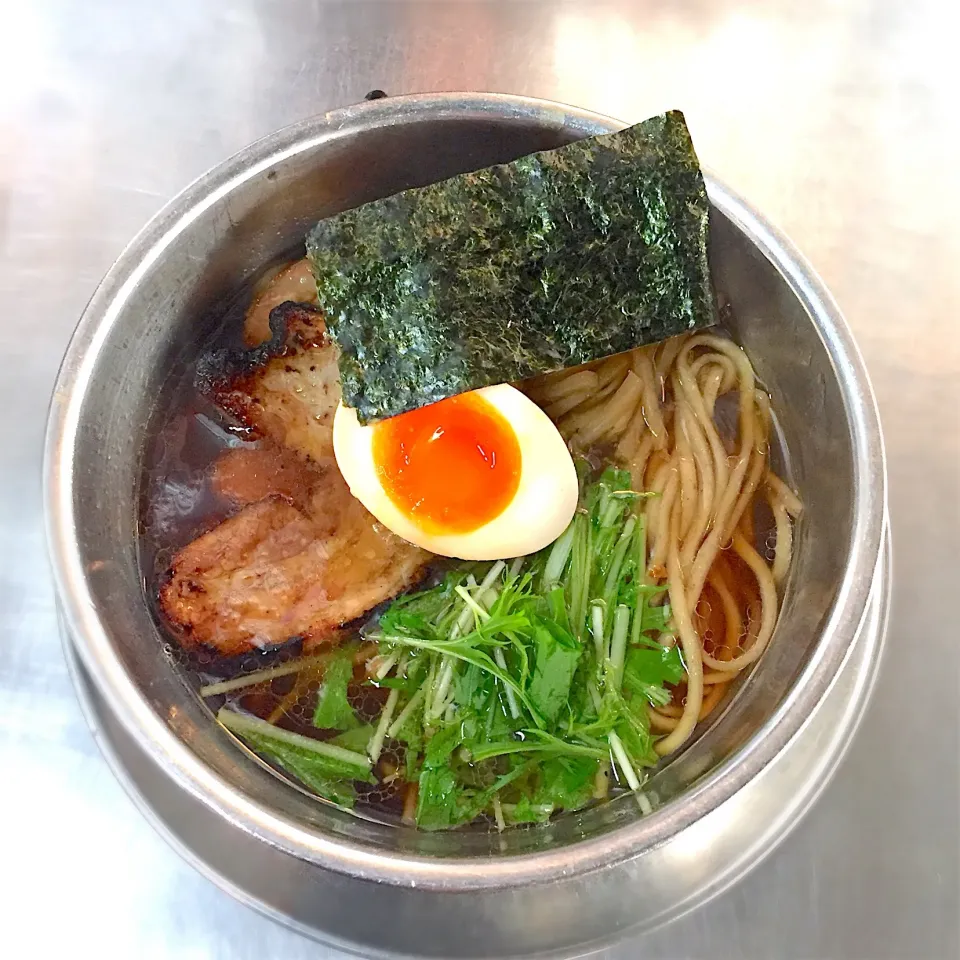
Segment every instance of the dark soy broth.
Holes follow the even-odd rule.
[[[258,441],[247,429],[236,424],[198,390],[196,372],[200,358],[212,350],[236,347],[250,288],[246,287],[215,326],[212,334],[175,364],[155,411],[152,432],[145,446],[141,500],[139,556],[149,601],[162,630],[169,636],[168,652],[196,691],[206,684],[278,666],[302,656],[299,638],[241,656],[225,657],[206,647],[185,651],[157,605],[157,593],[176,551],[238,510],[233,501],[218,493],[214,482],[215,465],[226,452],[240,448],[258,449]],[[203,700],[214,712],[227,700],[246,712],[303,736],[325,741],[335,733],[316,729],[312,721],[322,674],[321,663],[301,671]],[[397,823],[404,807],[404,780],[397,773],[404,763],[403,746],[388,739],[376,767],[377,786],[358,784],[358,814]],[[389,691],[368,684],[363,658],[357,656],[347,698],[363,723],[375,723]],[[768,506],[758,497],[754,510],[755,541],[762,556],[772,559],[774,526]],[[736,404],[725,396],[718,401],[717,418],[723,432],[732,437],[736,423]],[[771,464],[784,475],[787,464],[778,425],[773,419]],[[746,566],[734,557],[727,571],[742,591],[754,589]],[[718,602],[707,590],[695,613],[704,629],[710,630],[711,602]],[[441,558],[430,567],[426,581],[438,582],[451,563]],[[344,642],[359,641],[359,623],[343,631]],[[675,688],[673,705],[682,706],[685,688],[682,683]],[[610,451],[599,447],[591,456],[599,464]],[[277,775],[296,784],[295,780],[267,762]],[[489,822],[481,819],[478,828],[489,829]]]

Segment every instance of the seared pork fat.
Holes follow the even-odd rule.
[[[333,461],[332,421],[340,396],[335,346],[327,339],[321,313],[309,305],[286,303],[274,309],[270,319],[273,337],[267,344],[246,354],[247,366],[231,374],[207,374],[206,392],[225,410],[253,432],[261,446],[225,451],[214,467],[213,488],[243,508],[187,545],[175,555],[159,594],[161,608],[184,647],[209,646],[228,656],[302,637],[306,649],[336,638],[340,627],[412,585],[431,556],[384,529],[351,494]]]

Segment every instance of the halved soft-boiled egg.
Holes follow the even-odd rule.
[[[528,554],[547,546],[565,530],[577,508],[578,480],[573,460],[560,433],[544,412],[519,390],[503,383],[458,395],[371,425],[361,426],[353,409],[340,405],[334,419],[334,446],[337,463],[352,492],[377,519],[397,535],[436,554],[471,560],[501,559]]]

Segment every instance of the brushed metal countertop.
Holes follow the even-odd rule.
[[[46,402],[65,343],[93,287],[127,241],[184,184],[252,139],[309,114],[359,100],[367,91],[496,90],[559,99],[634,122],[670,106],[684,109],[704,163],[784,229],[821,273],[858,337],[877,392],[888,444],[893,542],[894,604],[885,661],[873,702],[843,766],[817,806],[780,849],[734,889],[676,924],[607,953],[612,958],[953,958],[960,955],[960,694],[956,605],[960,503],[960,113],[955,109],[960,73],[947,2],[677,0],[673,2],[285,2],[281,0],[87,0],[1,0],[4,46],[0,65],[0,396],[7,437],[0,450],[0,637],[0,821],[4,826],[0,895],[4,948],[23,942],[39,958],[92,952],[103,958],[335,958],[341,955],[302,939],[234,902],[186,866],[151,830],[107,770],[82,719],[61,654],[42,534],[39,465]]]

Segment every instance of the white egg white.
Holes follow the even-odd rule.
[[[576,509],[578,498],[578,480],[572,457],[560,433],[547,415],[520,391],[505,383],[480,389],[475,393],[497,409],[513,430],[521,450],[521,473],[517,491],[508,506],[496,517],[471,532],[454,534],[436,534],[425,530],[394,504],[380,482],[373,455],[374,426],[361,426],[353,409],[340,404],[335,415],[333,435],[336,461],[354,496],[385,526],[399,536],[435,554],[469,560],[488,560],[510,558],[535,552],[553,542],[566,529]]]

